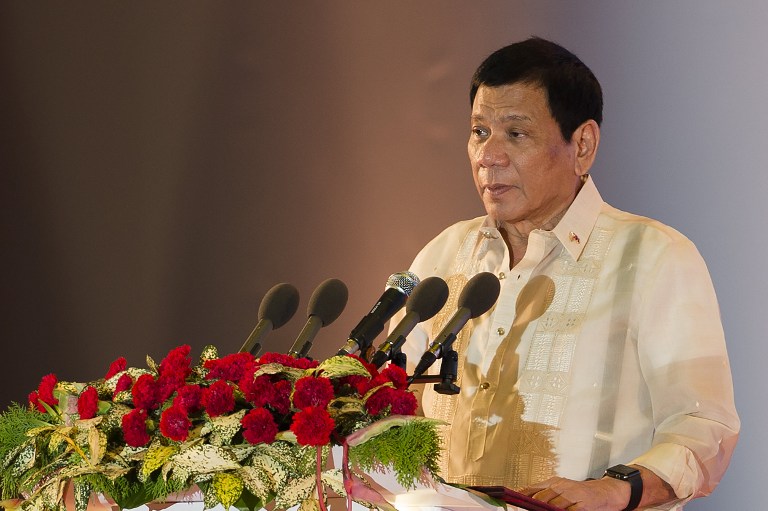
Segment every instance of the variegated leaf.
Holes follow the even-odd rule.
[[[45,425],[47,426],[42,426],[30,429],[24,434],[28,437],[36,437],[46,432],[58,430],[60,426],[50,425]]]
[[[130,407],[120,403],[113,402],[113,403],[106,415],[103,416],[102,425],[102,429],[104,432],[115,430],[122,427],[122,417],[133,409]],[[127,400],[131,402],[132,398],[129,391],[125,391],[128,393]]]
[[[280,441],[267,445],[263,446],[263,452],[277,461],[287,469],[289,477],[309,475],[315,473],[316,448],[312,446],[303,446]]]
[[[34,450],[34,439],[30,439],[15,447],[8,452],[5,456],[0,464],[0,468],[4,469],[8,468],[13,462],[17,460],[17,456],[26,448],[31,445]]]
[[[40,496],[41,502],[45,509],[53,510],[62,508],[64,482],[56,479],[51,482],[52,483],[46,485],[41,489]]]
[[[55,391],[62,392],[77,395],[85,388],[87,384],[78,382],[57,381]],[[58,392],[54,392],[55,395]]]
[[[277,486],[271,473],[260,466],[247,466],[242,468],[238,471],[243,481],[245,488],[252,494],[264,502],[268,501],[270,494],[275,492]]]
[[[310,497],[316,488],[316,477],[314,474],[311,476],[302,477],[289,480],[281,489],[281,491],[276,495],[275,504],[278,508],[286,509],[300,503]]]
[[[201,364],[208,360],[211,360],[219,358],[218,351],[216,347],[212,345],[206,345],[203,349],[200,356]]]
[[[320,511],[319,501],[315,498],[304,499],[299,507],[297,511]]]
[[[88,503],[90,498],[91,492],[91,486],[87,482],[75,481],[73,483],[73,491],[76,511],[87,511]]]
[[[75,423],[76,429],[75,442],[80,448],[89,450],[90,454],[89,460],[91,464],[98,464],[106,451],[107,439],[106,435],[98,430],[97,427],[102,421],[103,417],[98,417],[87,420],[80,420]]]
[[[210,434],[209,441],[210,445],[222,446],[231,444],[231,441],[241,428],[241,421],[247,411],[244,409],[232,414],[210,418],[202,429],[201,434],[203,436]]]
[[[238,462],[242,462],[244,460],[248,458],[257,451],[257,446],[249,444],[236,444],[228,447],[229,452],[231,453]]]
[[[18,477],[26,471],[30,469],[34,466],[36,458],[36,450],[33,443],[27,443],[18,454],[12,466],[12,474],[16,477]]]
[[[71,440],[70,435],[73,431],[74,427],[63,427],[53,432],[50,436],[47,448],[49,453],[55,453],[61,448],[62,444],[68,444]]]
[[[322,372],[322,376],[329,378],[337,378],[347,376],[356,375],[370,377],[370,374],[363,364],[353,357],[341,355],[337,355],[322,362],[315,368],[307,371],[317,375]]]
[[[198,445],[178,453],[169,460],[169,467],[172,479],[185,484],[192,472],[201,473],[212,473],[227,470],[235,470],[241,467],[234,459],[232,455],[222,448],[210,445]]]
[[[321,481],[339,496],[346,497],[346,491],[344,485],[344,478],[342,469],[334,468],[322,472],[321,477]]]
[[[166,461],[179,451],[178,447],[174,445],[164,446],[158,442],[153,442],[145,454],[139,475],[139,481],[146,481],[152,472],[164,465]]]
[[[220,472],[215,474],[211,485],[218,501],[227,509],[240,499],[244,486],[243,481],[237,474],[230,472]]]
[[[268,375],[281,374],[285,375],[287,380],[294,382],[305,375],[305,371],[297,368],[291,368],[277,363],[263,364],[255,371],[254,378],[263,375]]]

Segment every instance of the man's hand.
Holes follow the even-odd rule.
[[[621,511],[627,506],[630,496],[630,485],[626,482],[611,478],[605,478],[597,480],[577,481],[558,477],[554,477],[518,491],[539,500],[568,511]]]
[[[554,477],[518,491],[539,500],[568,511],[622,511],[628,505],[631,492],[630,483],[609,477],[596,480],[576,481],[558,477]],[[643,483],[643,494],[639,504],[639,508],[670,502],[677,499],[676,495],[670,485],[660,478],[653,472],[643,467],[631,465],[640,470]]]

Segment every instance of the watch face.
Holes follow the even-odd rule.
[[[623,465],[615,465],[617,466],[610,467],[607,471],[619,475],[623,478],[628,478],[637,474],[639,475],[639,470],[634,468]]]

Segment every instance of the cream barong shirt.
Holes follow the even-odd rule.
[[[708,271],[694,244],[677,231],[656,221],[617,210],[604,202],[590,177],[555,229],[531,231],[525,257],[511,270],[509,252],[497,227],[485,217],[460,222],[443,231],[419,253],[410,269],[422,279],[435,274],[447,280],[451,292],[447,305],[435,318],[416,327],[403,347],[411,371],[428,345],[455,312],[458,295],[469,278],[482,271],[496,273],[502,285],[499,300],[490,311],[466,325],[452,346],[459,353],[459,395],[438,395],[428,383],[421,398],[424,414],[450,423],[443,431],[444,449],[441,470],[447,482],[522,487],[557,475],[577,480],[602,477],[605,468],[619,463],[644,465],[668,482],[681,500],[667,507],[680,508],[683,501],[710,493],[725,472],[741,427],[734,405],[732,380],[716,298]],[[440,360],[429,371],[438,373]]]

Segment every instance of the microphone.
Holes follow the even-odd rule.
[[[337,355],[348,355],[360,350],[364,356],[366,351],[370,346],[374,338],[384,329],[384,325],[404,304],[406,300],[413,290],[419,283],[419,279],[414,273],[406,271],[393,274],[388,278],[385,291],[370,311],[351,332],[347,341],[342,348],[338,351]]]
[[[409,380],[409,384],[417,377],[423,374],[451,345],[459,332],[468,321],[483,314],[491,308],[498,298],[500,291],[500,282],[494,274],[489,272],[481,272],[470,279],[462,291],[458,299],[457,310],[449,321],[428,348],[421,358]]]
[[[240,349],[239,352],[249,352],[256,356],[260,351],[262,338],[272,330],[281,327],[290,320],[297,310],[299,301],[299,292],[292,284],[280,283],[268,290],[261,302],[259,307],[257,324]]]
[[[448,286],[442,278],[435,276],[424,279],[415,289],[412,295],[406,302],[406,314],[400,322],[391,332],[372,357],[371,363],[378,368],[391,358],[393,353],[397,353],[406,340],[406,337],[418,323],[429,319],[439,312],[446,303],[449,293]]]
[[[311,348],[313,340],[321,328],[327,326],[337,319],[346,306],[348,298],[348,290],[346,285],[338,279],[328,279],[320,284],[315,290],[310,298],[307,310],[307,321],[287,354],[296,358],[305,357]]]

